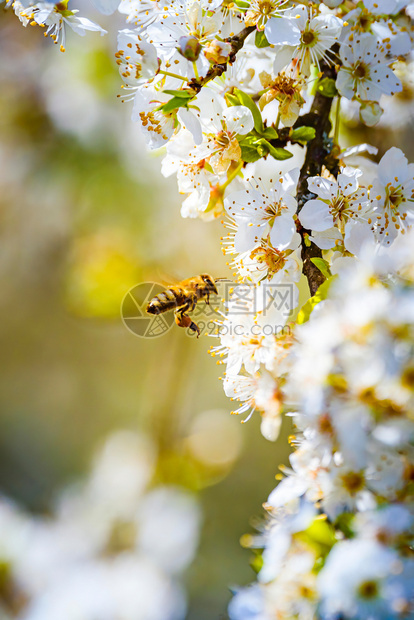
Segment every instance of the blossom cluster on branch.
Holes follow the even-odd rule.
[[[229,609],[231,620],[391,618],[413,617],[412,515],[413,365],[413,256],[414,167],[397,146],[389,149],[375,165],[368,157],[377,153],[369,144],[345,149],[338,143],[341,106],[357,105],[361,123],[371,127],[382,119],[384,101],[403,91],[412,66],[414,4],[406,0],[326,0],[319,2],[288,0],[93,0],[96,7],[108,14],[116,8],[125,15],[129,27],[120,31],[115,55],[123,83],[122,101],[132,103],[132,120],[140,124],[148,149],[161,149],[163,175],[176,175],[179,192],[184,195],[181,215],[208,221],[221,216],[228,231],[221,241],[238,279],[218,327],[218,344],[212,350],[226,367],[223,377],[225,393],[240,404],[234,413],[261,414],[263,436],[276,440],[284,414],[291,414],[297,428],[290,468],[266,504],[269,514],[263,533],[250,541],[260,549],[258,584],[237,593]],[[39,24],[63,49],[66,25],[80,34],[101,28],[71,10],[68,3],[17,1],[10,3],[23,24]],[[309,289],[309,300],[299,309],[299,284],[304,275]]]
[[[414,566],[412,551],[413,438],[414,376],[414,236],[411,232],[403,241],[380,253],[373,248],[365,249],[362,266],[356,270],[350,265],[345,266],[332,286],[329,298],[315,308],[308,321],[297,327],[293,343],[283,361],[284,385],[279,394],[285,409],[293,417],[297,432],[290,438],[294,447],[289,468],[281,467],[284,475],[265,505],[269,518],[260,534],[247,541],[250,546],[263,549],[256,585],[239,591],[230,605],[230,620],[285,618],[411,618],[414,612],[412,593]]]

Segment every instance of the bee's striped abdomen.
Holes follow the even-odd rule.
[[[160,293],[151,300],[146,309],[147,313],[154,314],[159,314],[175,308],[179,307],[183,302],[180,295],[176,293],[171,289],[166,289],[165,291]]]

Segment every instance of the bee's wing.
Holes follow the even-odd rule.
[[[178,278],[174,277],[169,274],[164,273],[157,269],[156,271],[148,272],[145,274],[146,281],[151,282],[157,283],[165,288],[169,288],[179,282]]]
[[[167,288],[172,285],[177,284],[181,281],[180,280],[179,278],[170,274],[157,270],[157,281],[161,284]]]

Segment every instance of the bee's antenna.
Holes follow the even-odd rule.
[[[220,278],[214,278],[214,281],[217,282],[231,282],[233,281],[226,277],[222,277]]]

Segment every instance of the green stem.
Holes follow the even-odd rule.
[[[341,98],[339,95],[338,97],[336,109],[335,120],[334,140],[334,144],[337,145],[339,144],[339,137],[340,117],[340,106]]]
[[[184,77],[174,73],[162,70],[161,70],[157,73],[167,76],[172,77],[178,79],[182,81],[188,81],[187,78]]]
[[[220,186],[220,190],[224,191],[229,184],[234,180],[241,170],[243,165],[243,161],[240,161],[240,162],[237,166],[228,176],[226,181]]]
[[[195,77],[196,81],[197,80],[199,79],[199,75],[196,63],[195,61],[192,63]]]
[[[277,117],[275,124],[275,129],[277,130],[279,128],[280,120],[280,102],[279,105]]]

